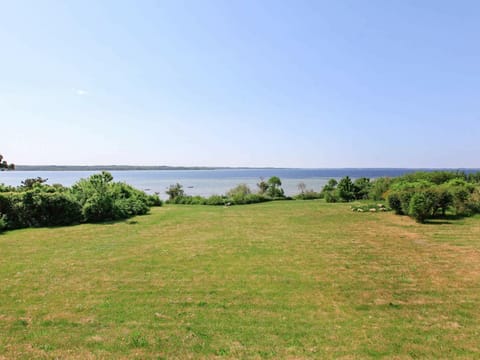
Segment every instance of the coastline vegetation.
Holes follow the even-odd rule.
[[[372,179],[362,177],[353,181],[347,176],[338,180],[332,179],[318,192],[307,188],[304,183],[298,184],[299,193],[292,197],[286,197],[281,186],[281,179],[275,176],[266,181],[261,179],[257,186],[257,191],[253,192],[246,184],[241,184],[222,195],[213,195],[209,197],[193,196],[186,195],[183,188],[179,183],[172,185],[166,192],[169,197],[167,202],[173,204],[196,205],[239,205],[264,202],[276,200],[308,200],[323,199],[329,203],[360,201],[386,201],[389,207],[379,207],[378,204],[357,206],[351,209],[361,212],[365,210],[379,211],[394,210],[397,215],[407,215],[422,223],[430,219],[449,216],[469,216],[480,212],[480,172],[469,174],[459,171],[435,171],[433,172],[416,172],[393,178],[383,177]]]
[[[240,184],[233,188],[223,195],[213,195],[209,197],[195,196],[186,195],[182,185],[178,183],[170,186],[166,193],[169,197],[167,203],[173,204],[194,205],[211,205],[220,206],[241,205],[259,203],[277,200],[289,200],[293,198],[285,196],[284,192],[281,186],[282,184],[281,179],[274,175],[266,181],[262,178],[257,185],[257,192],[253,192],[247,184]]]
[[[166,192],[169,204],[226,206],[250,204],[282,200],[310,200],[323,199],[328,203],[363,201],[387,202],[388,207],[377,204],[352,206],[352,210],[359,212],[393,210],[398,215],[407,215],[421,223],[437,218],[470,216],[480,212],[480,172],[468,174],[460,171],[436,171],[432,172],[416,172],[393,178],[384,177],[373,179],[363,177],[353,181],[347,176],[338,180],[332,179],[318,192],[307,188],[304,183],[298,184],[299,193],[292,197],[285,195],[280,178],[276,176],[260,180],[255,191],[245,184],[240,184],[222,195],[214,195],[207,197],[187,195],[180,183],[172,184]],[[113,181],[112,174],[104,171],[86,179],[82,179],[69,188],[58,184],[50,185],[45,184],[46,180],[39,177],[23,181],[21,186],[16,187],[0,185],[0,231],[29,227],[55,226],[70,225],[85,222],[102,222],[123,219],[148,213],[151,206],[161,206],[162,202],[157,194],[149,195],[127,184]],[[7,168],[14,168],[3,161]]]
[[[69,188],[58,184],[50,185],[45,184],[47,179],[43,179],[39,177],[23,181],[21,186],[16,187],[0,185],[0,232],[4,230],[31,227],[60,226],[70,225],[88,222],[102,222],[128,218],[137,215],[147,214],[151,206],[161,206],[162,202],[157,195],[149,195],[127,184],[119,182],[114,182],[111,173],[103,172],[81,180]]]
[[[4,159],[2,155],[0,153],[0,171],[9,170],[15,170],[15,165],[13,163],[9,163],[5,160]]]

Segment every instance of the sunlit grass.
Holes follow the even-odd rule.
[[[480,217],[446,223],[419,225],[407,218],[388,213],[351,213],[348,205],[324,203],[320,201],[288,201],[235,207],[170,206],[154,209],[151,214],[128,221],[109,224],[11,231],[0,236],[0,358],[168,358],[355,358],[374,357],[425,358],[480,357]]]

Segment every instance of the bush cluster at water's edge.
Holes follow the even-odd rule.
[[[325,185],[320,194],[327,202],[347,202],[357,200],[371,200],[376,201],[387,200],[389,207],[399,215],[407,215],[422,223],[429,219],[444,216],[448,213],[457,216],[469,216],[480,212],[480,173],[467,174],[460,171],[434,171],[432,172],[416,172],[394,178],[380,178],[372,180],[365,178],[359,178],[353,182],[348,176],[343,178],[338,182],[333,178]],[[370,210],[359,206],[358,212]]]
[[[0,230],[30,227],[70,225],[85,222],[98,222],[128,218],[132,216],[146,214],[151,206],[161,206],[162,202],[157,195],[149,195],[125,183],[114,182],[111,173],[103,172],[80,180],[70,188],[59,185],[45,185],[46,179],[39,178],[23,180],[21,187],[14,187],[0,186]]]
[[[227,206],[234,205],[241,205],[265,202],[276,200],[290,200],[291,198],[284,195],[284,191],[281,187],[282,183],[278,177],[274,176],[267,181],[262,180],[257,184],[258,190],[255,194],[246,184],[240,184],[223,195],[211,195],[210,197],[194,196],[186,195],[181,184],[177,183],[170,186],[166,193],[169,197],[167,203],[175,204],[196,205],[223,205]]]

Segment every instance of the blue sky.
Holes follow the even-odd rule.
[[[480,167],[480,3],[476,1],[379,1],[248,1],[18,1],[0,1],[0,152],[10,161],[20,164],[108,164],[321,167]]]

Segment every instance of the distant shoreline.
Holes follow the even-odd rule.
[[[425,171],[480,171],[480,168],[468,168],[464,167],[454,168],[425,168],[381,167],[350,167],[328,168],[300,168],[278,167],[217,167],[195,166],[158,166],[114,165],[15,165],[15,171],[103,171],[131,171],[154,170],[163,170],[167,171],[184,170],[255,170],[268,169],[291,170],[363,170],[392,170]]]
[[[100,171],[104,170],[109,171],[121,171],[144,170],[217,170],[240,169],[275,169],[272,167],[259,168],[247,167],[214,167],[192,166],[193,167],[185,166],[146,166],[124,165],[15,165],[15,171]]]

